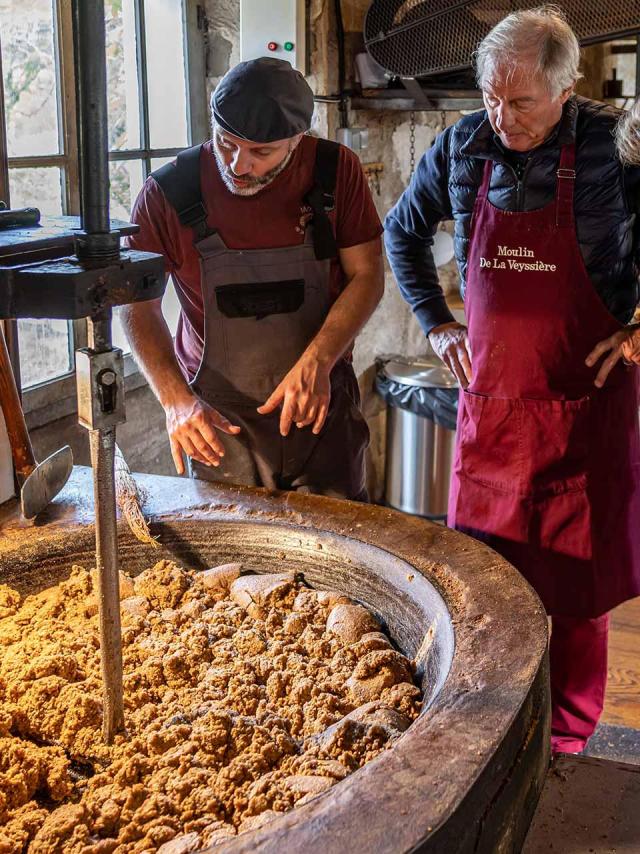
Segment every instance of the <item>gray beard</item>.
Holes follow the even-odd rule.
[[[219,154],[214,140],[213,149],[220,175],[227,189],[235,195],[249,197],[255,195],[272,183],[275,178],[282,173],[289,163],[295,149],[291,146],[283,161],[263,176],[259,178],[252,178],[242,179],[250,182],[249,186],[241,188],[234,185],[231,175],[231,171],[227,168],[222,158]]]

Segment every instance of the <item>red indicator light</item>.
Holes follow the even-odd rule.
[[[268,49],[271,51],[275,51],[278,49],[278,45],[276,42],[272,41],[268,43]]]

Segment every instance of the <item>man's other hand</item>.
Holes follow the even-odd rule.
[[[280,418],[280,432],[282,436],[287,436],[294,422],[299,429],[313,424],[312,432],[317,435],[323,427],[329,407],[331,394],[330,383],[330,365],[316,355],[305,352],[265,402],[256,410],[262,415],[270,414],[280,406],[282,407]]]
[[[180,402],[165,406],[166,423],[170,441],[172,457],[178,474],[182,475],[184,471],[183,451],[191,458],[206,465],[218,466],[225,453],[223,444],[217,434],[217,430],[232,435],[239,434],[241,427],[232,424],[215,409],[194,395],[191,395]]]
[[[457,322],[450,322],[433,328],[429,334],[428,339],[431,346],[437,355],[454,374],[458,380],[462,388],[466,388],[471,380],[472,376],[471,352],[468,335],[467,327]]]
[[[586,366],[593,367],[605,353],[609,353],[602,363],[596,376],[594,383],[598,388],[602,387],[616,363],[622,358],[626,364],[640,366],[640,324],[634,324],[615,333],[608,338],[598,343],[586,359]]]

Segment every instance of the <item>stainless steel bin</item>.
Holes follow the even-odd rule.
[[[385,491],[386,503],[393,508],[412,514],[440,520],[446,519],[448,496],[455,441],[455,413],[457,409],[457,379],[436,357],[397,361],[389,361],[384,366],[383,372],[387,379],[406,388],[403,392],[406,399],[413,397],[411,409],[396,405],[387,397],[386,482]],[[447,397],[448,409],[446,417],[438,416],[431,405],[436,394]],[[422,397],[415,401],[416,390]],[[424,414],[418,414],[421,402]]]

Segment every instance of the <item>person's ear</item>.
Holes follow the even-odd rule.
[[[574,92],[574,88],[575,84],[571,85],[562,91],[560,96],[561,104],[564,105],[569,98]]]
[[[290,145],[290,151],[292,152],[296,149],[304,135],[304,133],[301,133],[292,138]]]

